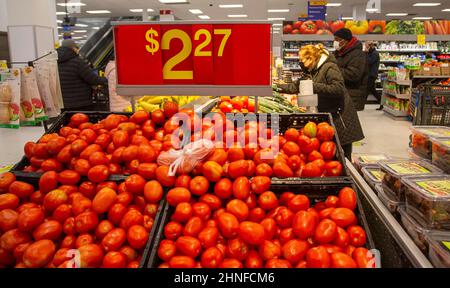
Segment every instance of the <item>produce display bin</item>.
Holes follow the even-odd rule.
[[[273,131],[276,133],[284,133],[289,128],[301,129],[309,122],[319,123],[324,122],[328,123],[336,130],[331,114],[327,113],[318,113],[310,114],[306,113],[292,114],[274,114],[250,113],[246,115],[246,119],[250,119],[251,115],[255,115],[258,122],[262,115],[267,116],[267,126],[273,125],[279,128],[279,131]],[[333,183],[340,182],[345,183],[350,181],[349,174],[346,165],[344,153],[340,144],[339,138],[336,131],[333,140],[336,145],[336,153],[335,157],[342,165],[342,175],[337,177],[306,178],[297,177],[287,178],[282,178],[272,177],[272,184],[290,184],[295,185],[306,184],[310,184],[324,181]],[[241,113],[234,114],[229,112],[225,117],[238,125],[240,124],[235,120],[237,119],[236,115],[244,115]]]
[[[380,200],[384,205],[391,213],[394,217],[399,218],[398,209],[403,203],[398,201],[393,197],[388,194],[390,193],[386,193],[383,188],[382,185],[377,185],[375,189],[377,193]]]
[[[158,206],[158,210],[154,219],[154,223],[151,231],[150,231],[148,240],[142,252],[142,258],[140,264],[140,268],[144,268],[148,260],[149,254],[150,256],[150,251],[152,246],[158,230],[159,224],[162,218],[165,206],[166,201],[165,200],[161,200]],[[21,175],[16,175],[16,180],[25,182],[34,186],[35,189],[39,189],[39,178],[29,177]],[[123,180],[110,180],[119,184],[119,182],[123,182]],[[79,183],[88,180],[82,178]],[[165,192],[163,198],[165,199]]]
[[[431,139],[432,143],[432,163],[442,170],[446,173],[450,173],[450,138],[433,138]]]
[[[388,160],[379,162],[381,170],[385,173],[383,180],[383,184],[393,191],[395,196],[398,201],[404,201],[404,186],[401,181],[402,178],[408,176],[418,176],[436,174],[441,174],[443,170],[441,170],[430,163],[426,161],[422,160],[414,160],[401,159],[397,160]]]
[[[450,126],[450,85],[441,85],[431,84],[429,85],[423,85],[422,88],[423,92],[418,102],[418,106],[416,110],[416,116],[414,119],[414,125],[433,125]]]
[[[108,115],[112,114],[111,112],[101,111],[65,111],[54,121],[50,128],[46,130],[44,134],[58,133],[61,128],[69,124],[70,119],[73,115],[77,113],[81,113],[86,114],[89,118],[90,122],[95,123],[106,118]],[[16,164],[13,167],[10,171],[17,176],[22,176],[36,178],[40,178],[43,173],[35,172],[24,172],[25,167],[30,165],[29,159],[24,155],[21,160]],[[124,180],[126,176],[118,174],[120,175],[112,175],[111,180]],[[131,116],[133,113],[121,112],[114,112],[114,114],[118,114],[122,115]]]
[[[361,172],[364,167],[371,166],[378,166],[378,161],[391,159],[390,157],[384,154],[352,154],[352,161],[356,169]]]
[[[429,233],[426,238],[429,243],[429,258],[433,265],[437,268],[450,268],[450,235],[442,235]]]
[[[363,168],[362,169],[362,174],[364,178],[367,182],[372,188],[375,188],[375,186],[381,184],[384,177],[384,174],[379,167],[375,166],[367,166]]]
[[[431,138],[437,138],[450,137],[450,127],[436,126],[411,126],[411,144],[412,150],[415,154],[420,156],[423,158],[430,160],[432,159],[432,145]]]
[[[450,229],[450,175],[428,175],[430,176],[408,177],[401,180],[405,187],[406,205],[406,212],[418,221],[423,221],[426,228],[442,230]]]
[[[340,190],[345,187],[352,187],[357,193],[359,195],[355,185],[352,183],[345,184],[341,183],[336,183],[334,184],[313,184],[298,186],[296,190],[292,190],[292,188],[286,188],[286,186],[271,186],[271,190],[278,195],[286,191],[290,191],[296,194],[303,194],[309,197],[310,201],[320,201],[325,200],[327,196],[333,195],[337,195]],[[151,248],[149,259],[145,266],[148,268],[157,268],[162,262],[158,255],[158,248],[162,240],[164,240],[164,227],[169,222],[174,211],[174,208],[169,206],[165,200],[166,203],[160,219],[158,230],[154,239],[153,240],[153,245]],[[355,212],[358,218],[358,224],[363,227],[366,233],[366,248],[371,249],[376,248],[372,236],[359,196],[357,196],[357,208]]]

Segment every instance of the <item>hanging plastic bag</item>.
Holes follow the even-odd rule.
[[[168,151],[162,152],[159,156],[157,160],[158,165],[165,165],[170,166],[168,176],[175,176],[177,172],[181,174],[189,173],[194,169],[197,164],[209,156],[214,149],[214,143],[206,139],[202,139],[197,141],[190,143],[180,150],[176,150],[172,149]]]
[[[4,82],[0,82],[0,86],[4,87],[0,88],[2,96],[0,96],[1,101],[0,104],[0,128],[8,128],[19,129],[20,99],[20,92],[21,88],[20,69],[11,69],[11,71],[7,73],[3,73]]]

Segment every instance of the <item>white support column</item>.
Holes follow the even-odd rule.
[[[6,32],[7,30],[8,23],[7,4],[6,0],[0,0],[0,32]]]
[[[357,5],[353,6],[353,20],[356,21],[365,20],[367,19],[366,14],[366,5],[364,4],[360,5]]]
[[[148,12],[146,8],[144,8],[142,14],[142,21],[144,22],[148,21],[149,16]]]

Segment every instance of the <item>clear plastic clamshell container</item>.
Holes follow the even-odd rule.
[[[390,157],[384,154],[353,154],[353,163],[354,163],[357,170],[361,172],[362,168],[368,166],[378,166],[378,161],[391,159]]]
[[[377,184],[381,184],[384,176],[384,174],[379,167],[372,166],[362,167],[362,173],[364,178],[371,187],[374,188]]]
[[[382,185],[376,185],[375,191],[376,189],[378,196],[380,200],[385,206],[393,215],[397,217],[398,215],[398,211],[397,213],[398,207],[399,207],[403,204],[402,202],[398,202],[396,199],[384,192]]]
[[[392,190],[395,196],[398,201],[404,201],[404,188],[402,183],[401,178],[409,176],[425,176],[435,174],[441,174],[442,170],[436,167],[427,161],[422,160],[402,159],[397,160],[388,160],[379,162],[380,168],[385,174],[383,178],[382,183],[386,186],[391,190]]]
[[[450,229],[450,175],[429,175],[431,176],[407,177],[401,180],[405,187],[406,209],[408,214],[418,221],[423,221],[425,227],[431,229],[445,230]]]
[[[437,233],[429,233],[426,238],[429,243],[429,259],[433,265],[437,268],[450,268],[450,236],[445,234]]]
[[[432,143],[432,163],[441,169],[446,173],[450,173],[450,138],[433,138],[431,139]]]
[[[432,160],[432,147],[431,138],[437,138],[450,137],[450,127],[440,126],[412,126],[411,129],[412,134],[411,137],[411,146],[414,153],[426,159]]]

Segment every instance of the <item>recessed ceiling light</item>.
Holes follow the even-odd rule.
[[[279,17],[281,18],[268,18],[269,21],[275,21],[280,20],[278,21],[283,21],[286,19],[283,17]]]
[[[159,0],[160,3],[166,4],[170,4],[185,3],[188,1],[186,0]]]
[[[94,30],[99,30],[101,28],[97,26],[96,26],[91,28]]]
[[[386,16],[406,16],[409,14],[407,13],[387,13]]]
[[[197,9],[189,9],[189,11],[193,14],[203,14],[203,12],[201,10]]]
[[[79,23],[75,24],[76,27],[88,27],[88,25]]]
[[[280,23],[276,23],[271,26],[282,26],[284,25]]]
[[[63,23],[63,21],[62,20],[58,20],[55,22],[59,23]]]
[[[242,8],[243,6],[243,4],[223,4],[219,5],[219,8]]]
[[[75,30],[72,32],[77,33],[85,33],[88,31],[86,30]]]
[[[72,37],[72,39],[82,39],[84,37]]]
[[[413,17],[412,19],[417,20],[428,20],[433,19],[433,17],[421,16],[417,17]]]
[[[207,15],[199,15],[198,17],[201,19],[208,20],[206,19],[210,19],[211,18]]]
[[[249,16],[245,14],[233,14],[231,15],[226,15],[230,18],[245,18]]]
[[[86,11],[86,13],[91,14],[108,14],[112,12],[108,10],[88,10],[90,11]]]
[[[143,11],[143,9],[129,9],[130,12],[137,13],[142,13]],[[147,8],[147,12],[154,12],[154,10],[149,8],[148,10]]]
[[[56,12],[56,15],[66,15],[66,12]]]
[[[342,5],[342,3],[327,3],[326,6],[329,7],[338,7]]]
[[[353,20],[353,17],[341,17],[341,20]]]
[[[58,6],[69,6],[73,7],[86,6],[86,4],[79,2],[71,2],[67,3],[57,3]]]
[[[413,4],[413,6],[422,7],[429,7],[440,6],[441,4],[442,3],[433,2],[427,3],[419,2],[421,3],[417,3]]]
[[[269,9],[268,12],[271,13],[279,13],[288,12],[291,10],[287,9]]]
[[[368,8],[367,7],[366,12],[376,12],[380,10],[376,8],[375,8]]]
[[[450,8],[446,8],[448,9],[443,9],[442,12],[450,12]]]

